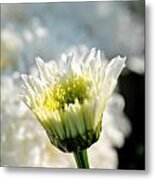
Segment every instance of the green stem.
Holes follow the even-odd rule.
[[[89,169],[89,164],[87,152],[87,149],[84,150],[80,151],[78,151],[74,152],[74,155],[76,162],[78,168],[85,168]]]

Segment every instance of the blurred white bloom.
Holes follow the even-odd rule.
[[[130,70],[136,73],[140,74],[144,74],[145,66],[145,64],[144,57],[133,57],[129,58],[129,60],[127,61],[127,65]]]
[[[42,25],[41,24],[40,20],[37,18],[33,18],[31,24],[28,29],[23,30],[23,36],[27,43],[34,43],[35,47],[36,46],[38,45],[36,44],[44,39],[44,40],[46,39],[47,41],[46,37],[47,39],[49,35],[48,29]]]
[[[34,38],[32,32],[29,30],[24,30],[23,32],[23,36],[25,40],[29,43],[31,43],[32,42]]]
[[[36,31],[36,35],[41,38],[48,36],[47,35],[47,30],[45,28],[41,27],[37,27]]]
[[[48,31],[47,28],[43,27],[41,24],[40,20],[37,18],[33,18],[32,23],[32,28],[34,35],[38,38],[44,38],[48,35]]]
[[[17,52],[21,50],[22,50],[23,46],[23,42],[22,41],[18,35],[18,34],[13,31],[12,30],[8,28],[4,28],[3,30],[2,28],[1,36],[1,40],[5,47],[11,51],[15,51]]]
[[[127,118],[124,114],[123,112],[125,103],[123,98],[120,94],[116,93],[114,93],[111,98],[110,98],[104,113],[103,118],[102,129],[101,136],[98,142],[91,147],[89,148],[91,165],[94,168],[99,168],[112,169],[117,168],[119,161],[118,163],[118,158],[117,153],[115,149],[115,147],[120,148],[124,145],[125,139],[130,133],[131,131],[131,126]]]
[[[111,57],[116,55],[117,53],[128,56],[144,56],[144,22],[143,20],[144,16],[138,16],[137,12],[143,13],[144,11],[143,1],[135,2],[125,1],[127,2],[110,2],[96,2],[72,3],[62,3],[61,7],[59,3],[37,4],[32,6],[31,4],[3,4],[2,9],[2,17],[4,26],[12,21],[17,30],[19,29],[25,31],[24,35],[29,43],[25,47],[24,43],[24,58],[23,65],[22,70],[27,68],[26,64],[32,64],[32,60],[37,54],[42,55],[45,59],[49,59],[51,57],[55,57],[74,44],[80,44],[84,42],[89,46],[96,46],[99,48],[104,48],[107,55]],[[134,9],[136,13],[132,13]],[[133,7],[134,2],[135,6]],[[138,11],[136,11],[138,7]]]
[[[4,28],[3,30],[2,28],[1,37],[1,69],[4,69],[9,66],[15,64],[13,63],[17,63],[17,61],[20,56],[20,54],[23,49],[23,42],[19,35],[12,30],[8,28]]]

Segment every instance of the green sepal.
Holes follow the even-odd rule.
[[[50,137],[51,136],[47,133],[52,144],[54,144],[56,147],[64,152],[74,152],[81,151],[88,148],[99,139],[100,134],[102,126],[101,127],[102,122],[100,121],[97,126],[95,130],[94,129],[88,130],[83,134],[79,134],[79,135],[73,138],[70,137],[70,138],[61,139],[56,137],[57,136],[53,137],[54,136]]]

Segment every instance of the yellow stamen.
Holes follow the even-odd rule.
[[[84,99],[88,99],[90,97],[90,93],[89,89],[90,85],[90,82],[86,77],[74,75],[73,74],[68,77],[66,79],[66,77],[62,79],[53,86],[46,90],[45,91],[43,98],[37,100],[38,107],[39,106],[45,107],[43,108],[48,111],[53,111],[57,109],[64,109],[65,104],[69,105],[67,104],[75,103],[75,99],[78,99],[81,104],[83,103]]]

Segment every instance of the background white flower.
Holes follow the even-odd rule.
[[[134,2],[130,1],[122,2],[105,2],[97,2],[69,3],[71,4],[63,3],[61,7],[58,3],[50,4],[50,3],[42,5],[40,4],[33,5],[27,4],[2,4],[2,29],[12,26],[23,40],[24,44],[24,50],[23,57],[19,58],[27,69],[26,63],[27,64],[31,65],[36,55],[45,57],[43,58],[46,59],[55,58],[60,54],[74,45],[83,44],[83,43],[90,47],[94,46],[98,48],[103,49],[108,57],[116,56],[118,53],[124,56],[131,57],[140,57],[144,55],[144,21],[143,17],[144,9],[143,2]],[[136,67],[135,72],[139,73],[138,67]],[[141,64],[144,64],[144,59],[142,58]],[[20,69],[25,70],[21,65]],[[129,70],[130,66],[128,66]],[[131,69],[133,69],[133,65]]]
[[[12,66],[18,63],[18,62],[21,57],[21,55],[23,51],[23,46],[24,48],[23,42],[18,33],[16,33],[13,29],[9,28],[3,28],[1,34],[1,54],[0,58],[1,62],[0,66],[1,70],[3,70],[7,68],[11,68],[11,66]]]

